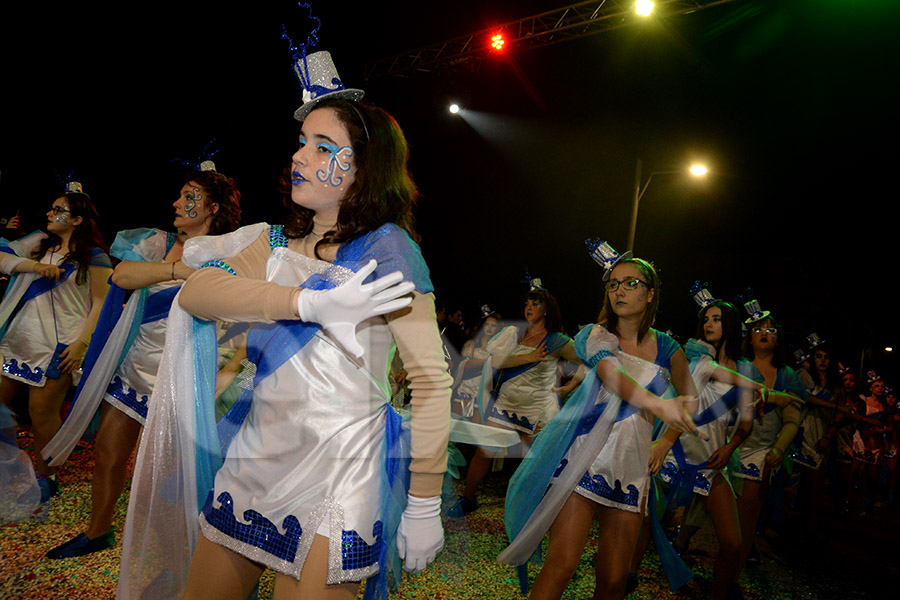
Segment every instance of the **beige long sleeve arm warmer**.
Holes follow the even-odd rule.
[[[266,281],[266,265],[271,251],[268,239],[268,231],[264,231],[257,240],[237,255],[225,260],[238,275],[237,277],[219,268],[210,267],[198,270],[186,280],[179,297],[181,306],[190,313],[204,319],[230,322],[257,321],[271,322],[283,319],[297,319],[291,299],[295,288]]]
[[[436,321],[433,293],[421,294],[415,292],[412,304],[406,309],[387,315],[388,324],[396,343],[409,383],[412,394],[411,405],[411,471],[410,494],[422,497],[432,497],[440,494],[443,476],[447,466],[450,413],[450,388],[452,381],[447,369]]]

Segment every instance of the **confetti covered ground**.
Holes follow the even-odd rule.
[[[900,553],[896,539],[900,533],[900,510],[895,503],[878,508],[867,516],[840,517],[826,504],[824,521],[817,536],[787,527],[770,528],[758,544],[762,562],[741,575],[744,597],[752,600],[897,598],[900,581]],[[60,475],[61,488],[39,521],[1,525],[0,599],[102,599],[115,597],[121,532],[127,503],[127,494],[120,499],[116,515],[117,544],[113,548],[84,557],[52,561],[43,557],[47,550],[83,531],[89,518],[93,453],[90,444],[81,443]],[[494,561],[505,545],[502,496],[513,465],[508,465],[503,472],[491,474],[485,481],[479,509],[464,519],[446,521],[446,546],[434,565],[421,575],[405,576],[396,597],[410,599],[523,599],[513,570]],[[686,560],[696,575],[677,595],[669,590],[652,547],[642,563],[640,588],[629,597],[633,600],[709,597],[716,542],[710,530],[696,535]],[[593,583],[592,559],[597,552],[596,541],[592,539],[578,572],[563,597],[580,600],[591,598]],[[260,598],[271,598],[272,576],[268,572],[261,583]],[[29,452],[31,437],[22,434],[19,445]],[[531,567],[530,580],[536,576],[538,567]],[[788,523],[799,522],[795,515]]]

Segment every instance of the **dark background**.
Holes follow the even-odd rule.
[[[366,88],[368,100],[392,112],[406,131],[413,152],[412,170],[424,194],[417,219],[439,299],[459,303],[473,316],[482,301],[514,317],[520,310],[525,268],[558,297],[569,330],[594,319],[602,301],[601,271],[586,255],[584,238],[601,237],[620,250],[625,248],[637,157],[643,161],[644,173],[674,169],[695,158],[707,161],[712,173],[703,182],[672,175],[655,175],[641,203],[635,250],[658,267],[664,285],[658,327],[691,336],[697,309],[687,292],[694,280],[706,280],[713,295],[730,299],[748,287],[782,321],[793,344],[813,330],[834,343],[837,355],[855,369],[879,368],[891,384],[895,361],[881,349],[896,342],[896,211],[897,11],[889,0],[739,0],[688,15],[643,22],[605,33],[437,74],[363,81],[364,62],[560,7],[565,2],[434,0],[418,2],[314,2],[314,12],[322,21],[317,49],[331,50],[345,86]],[[246,223],[280,220],[278,182],[295,148],[299,126],[291,117],[301,99],[281,25],[299,42],[312,27],[305,10],[286,0],[234,4],[188,1],[120,4],[103,8],[51,2],[4,8],[0,23],[0,218],[22,209],[27,231],[42,226],[46,209],[63,189],[55,174],[73,173],[97,203],[109,241],[118,229],[145,226],[168,228],[183,169],[168,162],[176,158],[194,161],[210,139],[216,138],[218,170],[239,180]],[[455,118],[445,111],[448,100],[459,99],[469,112]]]

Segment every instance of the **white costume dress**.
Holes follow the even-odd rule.
[[[625,371],[641,385],[655,394],[670,396],[670,357],[678,350],[678,344],[666,334],[653,330],[657,340],[657,355],[654,363],[624,353],[619,347],[617,337],[601,325],[591,325],[579,332],[574,341],[575,351],[589,369],[584,380],[559,413],[542,431],[510,482],[505,508],[506,531],[512,543],[497,557],[500,562],[520,566],[531,557],[573,491],[600,504],[631,512],[643,511],[650,482],[648,464],[651,447],[651,416],[624,401],[604,386],[596,373],[596,365],[605,359]]]
[[[43,387],[46,382],[45,372],[53,356],[58,342],[67,345],[78,340],[92,306],[90,277],[82,284],[77,284],[77,263],[75,268],[59,285],[24,302],[14,316],[6,323],[5,332],[0,343],[0,354],[3,358],[3,375],[35,387]],[[19,257],[30,258],[30,252],[47,234],[37,233],[9,245]],[[98,248],[93,248],[91,266],[111,267],[111,262],[107,254]],[[64,252],[46,252],[38,261],[44,264],[54,264],[62,267]],[[18,303],[12,292],[16,282],[12,282],[3,301],[3,309],[12,308],[11,304]],[[20,284],[28,280],[40,283],[33,275],[20,273],[15,276]]]
[[[239,400],[233,412],[246,408],[246,416],[239,422],[209,491],[202,477],[187,476],[183,492],[186,513],[175,512],[175,532],[160,540],[157,523],[168,516],[173,501],[166,482],[174,472],[193,473],[193,461],[158,466],[157,455],[165,463],[172,444],[199,458],[204,442],[193,439],[191,431],[177,432],[177,441],[167,442],[168,421],[192,410],[195,400],[168,399],[169,391],[195,387],[178,372],[182,361],[191,359],[178,350],[190,328],[179,310],[170,329],[138,459],[144,472],[135,475],[125,534],[120,596],[143,598],[153,576],[146,565],[153,561],[174,575],[158,597],[179,596],[187,570],[183,555],[159,560],[156,555],[168,542],[193,548],[197,518],[189,516],[192,504],[200,510],[199,527],[206,538],[279,572],[298,578],[316,533],[330,539],[328,583],[360,580],[380,572],[380,560],[397,523],[382,522],[388,494],[398,493],[387,486],[385,454],[390,448],[390,395],[388,372],[396,347],[389,323],[380,315],[357,325],[356,336],[366,350],[360,360],[351,356],[321,328],[295,320],[263,323],[253,327],[248,342],[248,357],[258,363],[250,404]],[[342,245],[333,264],[292,252],[279,226],[249,226],[225,237],[223,246],[244,238],[250,261],[265,260],[265,283],[248,277],[229,278],[236,291],[249,288],[292,292],[295,286],[341,285],[372,255],[380,262],[374,278],[400,269],[423,295],[431,291],[428,272],[417,245],[392,224]],[[429,348],[418,356],[406,356],[413,398],[412,449],[425,437],[436,447],[443,466],[434,476],[438,485],[446,463],[449,404],[449,383],[431,302],[427,329],[422,329],[419,342]],[[268,231],[268,259],[260,257],[255,240]],[[421,437],[416,427],[427,427],[437,407],[438,428]],[[188,265],[193,250],[207,244],[202,240],[184,249]],[[207,263],[236,274],[225,259]],[[215,449],[223,439],[221,425],[231,421],[230,414],[220,423],[219,440],[209,442]],[[432,380],[423,379],[423,364],[427,366]],[[203,295],[198,284],[196,302],[203,303]],[[431,459],[413,454],[413,462]],[[217,312],[226,319],[227,304]],[[191,291],[190,280],[180,294]]]
[[[460,405],[460,414],[466,418],[470,418],[474,415],[474,411],[478,394],[482,384],[482,377],[480,371],[478,376],[463,378],[465,363],[463,361],[458,370],[457,377],[458,383],[455,387],[453,399],[455,403]],[[464,356],[463,359],[487,360],[490,356],[489,352],[485,349],[475,347],[470,356]],[[466,348],[464,345],[464,352]]]
[[[706,441],[696,436],[682,435],[676,443],[681,445],[686,463],[692,466],[701,465],[708,461],[713,452],[727,444],[730,425],[739,420],[741,407],[739,396],[741,390],[735,386],[712,379],[712,374],[718,366],[714,359],[715,349],[708,343],[693,339],[684,346],[698,393],[699,403],[697,412],[694,418],[700,432],[709,437]],[[694,493],[707,496],[715,476],[723,470],[703,468],[696,471],[692,488]],[[681,466],[673,447],[667,456],[660,472],[660,477],[668,483],[673,482]],[[737,369],[740,374],[759,383],[763,377],[752,363],[741,358],[738,362]],[[710,414],[711,421],[701,424],[697,421],[714,410],[715,416]],[[664,426],[660,436],[668,428]]]
[[[820,468],[827,454],[823,454],[817,451],[816,444],[825,434],[834,419],[834,410],[819,406],[807,405],[801,419],[802,438],[795,439],[790,456],[795,463],[815,470]],[[820,386],[815,386],[810,393],[826,400],[832,400],[831,394]]]
[[[321,330],[300,351],[257,386],[249,414],[229,448],[224,464],[216,476],[215,488],[201,515],[201,529],[207,538],[274,569],[298,578],[316,530],[330,537],[335,560],[330,563],[329,578],[332,582],[359,580],[377,572],[376,541],[382,537],[380,480],[385,411],[391,396],[387,374],[395,346],[385,319],[377,316],[358,327],[357,335],[366,352],[359,365]],[[268,280],[286,286],[296,287],[314,273],[323,273],[333,265],[297,254],[285,248],[275,248],[267,266]],[[344,268],[341,276],[348,279],[353,272]],[[291,456],[304,458],[298,461],[277,459]]]
[[[650,483],[648,465],[650,456],[652,431],[655,418],[649,411],[637,410],[613,425],[609,438],[576,487],[575,492],[600,504],[632,512],[642,512]],[[673,339],[663,332],[655,331],[657,339],[657,357],[653,363],[620,351],[617,337],[601,326],[593,326],[586,346],[589,356],[616,356],[623,369],[639,383],[661,396],[670,388],[670,358],[679,346]],[[579,453],[583,437],[579,436],[574,442],[560,465],[557,477],[567,468],[571,453]],[[594,367],[601,358],[594,361]]]
[[[500,388],[499,393],[487,420],[532,435],[537,427],[546,423],[559,412],[559,400],[554,390],[556,379],[556,360],[549,360],[542,362],[534,363],[526,370],[505,381]],[[504,356],[528,354],[536,348],[519,343],[519,329],[513,325],[505,328],[489,342],[487,347],[489,355],[500,355]]]
[[[762,480],[766,455],[774,446],[783,425],[782,408],[767,403],[763,417],[754,419],[752,432],[738,450],[741,467],[734,475],[741,478],[753,480]],[[790,367],[785,366],[778,368],[775,385],[771,389],[791,393],[804,401],[807,396],[807,390],[797,375]]]

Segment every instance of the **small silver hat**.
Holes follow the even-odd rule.
[[[303,121],[309,113],[320,100],[327,98],[341,98],[353,101],[359,101],[364,95],[363,90],[345,88],[339,77],[332,58],[328,51],[320,51],[307,55],[301,55],[295,59],[294,70],[303,89],[303,104],[294,112],[294,118],[299,121]]]
[[[597,239],[595,240],[586,239],[585,242],[588,246],[590,255],[592,259],[605,269],[605,273],[603,277],[603,281],[608,281],[612,270],[619,261],[631,259],[633,255],[631,251],[626,251],[624,254],[620,255],[610,246],[608,242]]]
[[[754,299],[744,303],[744,306],[749,316],[749,318],[744,322],[749,325],[766,318],[771,314],[770,311],[763,311],[760,306],[758,300]]]

